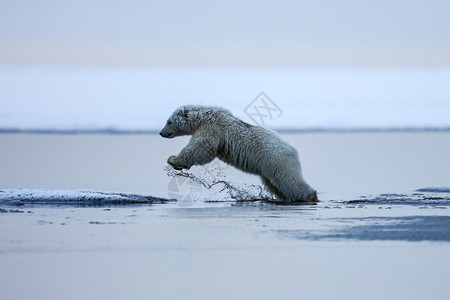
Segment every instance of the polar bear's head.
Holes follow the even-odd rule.
[[[227,110],[220,107],[214,106],[192,105],[187,105],[179,108],[174,111],[167,121],[163,129],[161,130],[160,135],[165,138],[173,138],[179,136],[194,134],[202,124],[215,123],[220,119],[231,116],[231,113]]]
[[[197,115],[198,110],[193,106],[184,106],[175,110],[172,114],[168,119],[163,129],[161,130],[160,135],[165,138],[173,138],[178,136],[187,135],[192,135],[198,126],[198,120]]]

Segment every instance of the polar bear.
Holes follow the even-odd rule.
[[[245,172],[259,175],[267,189],[275,195],[278,201],[289,202],[313,202],[318,201],[316,191],[303,180],[297,151],[273,131],[246,123],[232,115],[229,111],[221,107],[194,105],[187,105],[176,109],[167,121],[165,127],[161,130],[160,135],[165,138],[172,138],[185,135],[193,135],[187,145],[179,154],[170,156],[167,161],[175,170],[188,169],[193,165],[202,165],[212,161],[215,157]]]

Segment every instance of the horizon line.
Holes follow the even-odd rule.
[[[282,134],[293,134],[300,133],[298,134],[315,133],[369,133],[420,132],[450,132],[450,126],[438,127],[429,127],[426,126],[422,127],[344,127],[340,128],[324,127],[298,128],[270,128],[270,129]],[[0,134],[60,134],[64,135],[93,134],[124,135],[150,135],[159,134],[159,130],[153,129],[125,129],[109,128],[87,129],[42,129],[34,128],[30,129],[10,128],[0,128]]]

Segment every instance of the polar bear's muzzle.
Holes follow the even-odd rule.
[[[174,133],[170,131],[164,130],[164,129],[159,133],[162,137],[167,138],[172,138],[174,137]]]

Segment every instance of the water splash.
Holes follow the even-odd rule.
[[[170,165],[166,165],[164,169],[169,177],[180,178],[184,178],[190,181],[191,186],[195,185],[202,187],[202,192],[199,200],[215,202],[232,200],[237,201],[273,201],[274,199],[270,192],[269,192],[262,186],[253,184],[241,183],[237,183],[225,180],[226,177],[225,168],[213,169],[207,167],[209,166],[192,166],[189,171],[185,170],[175,170]],[[186,196],[180,195],[181,198]]]

